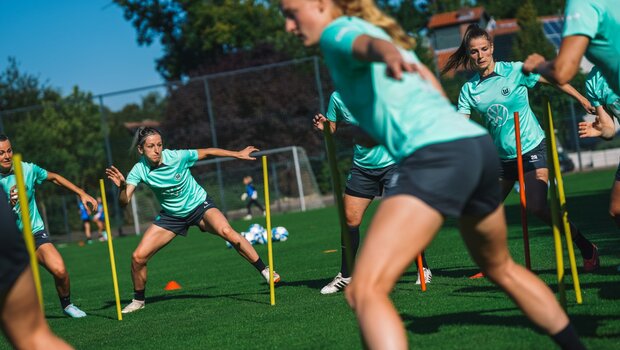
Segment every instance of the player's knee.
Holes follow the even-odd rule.
[[[348,213],[344,216],[346,216],[346,220],[347,226],[351,227],[355,227],[360,226],[362,219],[362,215],[356,214],[358,213],[348,214]]]
[[[615,220],[619,220],[620,218],[620,205],[616,205],[612,204],[611,206],[610,204],[609,212],[610,216]]]
[[[62,265],[55,266],[50,268],[50,270],[53,276],[57,279],[63,280],[68,278],[68,273],[64,264]]]
[[[241,236],[237,234],[236,236],[240,236],[236,238],[234,234],[235,232],[230,225],[226,225],[220,229],[220,235],[231,243],[236,240]]]
[[[508,259],[500,263],[487,266],[483,266],[482,269],[486,277],[493,282],[500,285],[504,284],[503,282],[511,278],[513,270],[512,270],[516,265],[513,260]]]
[[[132,262],[134,265],[138,265],[143,266],[141,265],[146,265],[148,258],[139,252],[138,251],[134,251],[132,254]]]
[[[369,303],[374,303],[376,299],[383,296],[387,296],[388,293],[383,291],[377,284],[373,283],[367,283],[362,280],[357,283],[353,279],[352,282],[345,290],[345,294],[347,301],[352,309],[357,310],[362,308]]]

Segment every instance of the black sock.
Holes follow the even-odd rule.
[[[134,299],[140,301],[145,301],[145,289],[141,289],[143,290],[134,290]]]
[[[425,254],[424,250],[421,254],[422,258],[422,263],[423,267],[428,269],[428,265],[426,260],[425,258]]]
[[[570,225],[572,237],[574,243],[578,248],[580,250],[581,254],[584,259],[591,259],[593,255],[594,251],[593,245],[588,239],[584,237],[576,226],[571,222]]]
[[[351,247],[351,258],[354,262],[358,250],[360,237],[359,226],[357,227],[348,227],[349,231],[348,231]],[[345,247],[344,242],[341,241],[341,271],[342,277],[350,277],[352,270],[347,264],[347,251]]]
[[[64,297],[59,297],[61,305],[62,308],[64,309],[71,304],[70,297],[70,295],[68,295]]]
[[[578,350],[586,349],[582,342],[580,340],[577,334],[571,324],[569,323],[564,329],[554,335],[551,336],[554,341],[563,349]]]
[[[266,266],[263,262],[261,258],[259,257],[257,261],[251,264],[260,272],[262,272],[266,267]]]

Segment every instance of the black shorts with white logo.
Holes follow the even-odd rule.
[[[52,244],[49,234],[44,230],[40,230],[42,231],[38,231],[33,234],[35,242],[35,248],[37,249],[42,245],[48,243]]]
[[[382,195],[385,189],[386,194],[389,193],[391,180],[396,173],[397,169],[397,165],[395,164],[385,167],[376,169],[369,169],[358,166],[354,164],[350,170],[347,180],[345,191],[345,193],[351,196],[370,199]]]
[[[545,139],[540,144],[530,151],[522,155],[523,167],[524,174],[525,173],[543,168],[548,168],[547,161],[547,149]],[[501,161],[500,178],[505,180],[514,181],[518,181],[518,168],[517,159],[501,160]]]
[[[0,188],[0,284],[0,296],[5,295],[9,290],[20,275],[29,264],[29,256],[26,249],[22,233],[18,228],[16,222],[17,218],[6,199],[8,196]]]
[[[174,233],[177,235],[186,236],[189,227],[198,225],[204,214],[208,210],[212,208],[217,208],[211,197],[207,196],[204,202],[200,204],[188,215],[182,218],[170,215],[162,210],[153,223],[155,225],[161,227]]]
[[[483,217],[494,211],[502,202],[498,180],[499,158],[490,136],[484,135],[477,137],[469,138],[431,145],[419,149],[399,164],[397,173],[393,178],[395,186],[387,196],[400,195],[404,194],[413,196],[421,200],[445,216],[452,217],[459,217],[465,215]]]

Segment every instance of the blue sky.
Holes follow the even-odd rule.
[[[60,88],[64,96],[70,92],[73,86],[77,85],[82,89],[97,94],[160,83],[163,81],[155,69],[155,59],[163,55],[161,44],[157,43],[147,47],[137,45],[136,32],[131,23],[125,20],[121,9],[107,0],[0,0],[0,69],[5,69],[9,56],[16,57],[22,71],[37,75],[51,86]],[[137,95],[114,98],[107,104],[116,109],[128,101],[137,99]]]

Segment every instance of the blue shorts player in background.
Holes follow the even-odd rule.
[[[522,158],[527,201],[527,210],[549,225],[552,224],[550,208],[547,199],[549,173],[547,163],[545,135],[529,104],[528,89],[532,88],[538,83],[549,83],[537,74],[526,74],[522,72],[522,62],[496,62],[493,55],[494,47],[492,39],[488,32],[474,24],[469,26],[457,51],[451,55],[443,72],[462,67],[478,72],[462,87],[458,101],[458,111],[469,118],[473,111],[477,111],[481,116],[485,126],[492,137],[499,154],[501,166],[500,179],[502,198],[506,198],[518,180],[516,138],[514,123],[514,112],[519,112],[522,152]],[[583,269],[588,273],[600,267],[597,247],[587,239],[571,221],[570,223],[574,243],[579,249],[583,258]],[[595,111],[590,102],[569,84],[555,85],[555,87],[577,100],[587,112]]]
[[[436,78],[426,66],[410,64],[402,52],[413,48],[414,42],[394,20],[386,15],[370,0],[281,0],[286,30],[296,36],[307,46],[319,44],[336,89],[360,127],[389,152],[399,165],[394,189],[379,205],[358,258],[351,283],[345,291],[349,303],[355,312],[366,344],[371,349],[405,349],[409,347],[402,321],[389,296],[395,284],[415,258],[428,245],[440,228],[446,217],[457,217],[461,234],[472,257],[490,279],[504,290],[530,319],[563,347],[579,348],[581,344],[567,317],[549,288],[531,272],[513,261],[507,247],[507,231],[501,197],[497,183],[499,164],[497,152],[486,130],[458,114],[439,89]]]
[[[393,178],[397,171],[397,166],[395,161],[383,146],[365,147],[357,143],[354,146],[353,165],[350,170],[347,178],[344,196],[344,209],[348,228],[349,240],[351,244],[351,256],[354,261],[357,254],[360,240],[360,232],[359,228],[364,214],[374,198],[384,195],[388,195],[389,191],[394,184]],[[338,92],[333,92],[330,97],[326,117],[318,113],[313,119],[313,124],[316,129],[323,130],[325,120],[329,122],[332,133],[336,132],[338,125],[345,128],[348,126],[340,124],[358,125],[344,104]],[[321,289],[321,294],[332,294],[343,290],[351,281],[352,268],[348,266],[346,256],[347,252],[343,241],[341,243],[341,264],[340,271],[333,280]],[[431,283],[432,274],[423,255],[424,274],[426,283]],[[419,275],[416,283],[420,284]]]
[[[5,335],[15,349],[72,349],[69,345],[52,333],[45,319],[37,298],[33,276],[29,263],[29,257],[22,235],[16,224],[17,218],[8,201],[3,200],[9,196],[0,188],[0,233],[0,324]]]
[[[79,196],[81,202],[86,208],[89,204],[94,209],[97,204],[94,198],[78,187],[60,175],[46,170],[32,163],[22,162],[29,207],[31,225],[36,247],[36,255],[39,263],[53,275],[61,306],[66,315],[76,318],[83,317],[87,315],[70,301],[70,279],[62,257],[51,241],[49,235],[46,231],[40,214],[37,207],[35,195],[35,188],[46,180],[73,192]],[[0,185],[10,196],[3,199],[9,202],[17,216],[17,224],[21,230],[23,227],[16,189],[16,182],[13,167],[13,151],[11,143],[6,135],[0,135]]]
[[[245,187],[245,191],[242,195],[241,199],[246,201],[247,214],[243,219],[247,220],[253,219],[252,218],[251,206],[256,206],[265,216],[265,210],[258,200],[258,192],[255,188],[253,184],[253,178],[250,176],[244,176],[243,181]]]
[[[171,150],[163,148],[162,135],[156,128],[142,127],[137,130],[134,140],[137,150],[141,157],[129,173],[126,179],[118,169],[112,166],[106,170],[106,174],[120,190],[120,205],[127,206],[138,184],[143,182],[152,190],[160,203],[162,210],[143,235],[142,239],[132,255],[131,271],[134,288],[134,299],[121,312],[126,313],[134,312],[145,307],[145,290],[147,279],[147,264],[150,258],[169,243],[178,235],[185,236],[190,226],[197,226],[202,231],[217,235],[229,242],[239,254],[256,268],[263,278],[269,281],[269,271],[251,244],[231,227],[227,220],[201,186],[196,181],[189,170],[196,162],[209,156],[222,157],[232,157],[244,160],[255,160],[250,154],[258,150],[251,146],[239,151],[231,151],[215,148],[209,148],[193,150]],[[274,281],[278,282],[281,278],[274,271]]]
[[[80,218],[82,222],[87,242],[87,244],[92,244],[91,225],[91,217],[88,210],[86,208],[79,198],[78,199],[78,212],[80,216]]]
[[[97,209],[93,216],[93,220],[97,226],[99,238],[99,241],[103,242],[108,240],[107,239],[107,233],[105,230],[105,215],[102,201],[101,197],[97,197],[97,202],[98,204]]]

